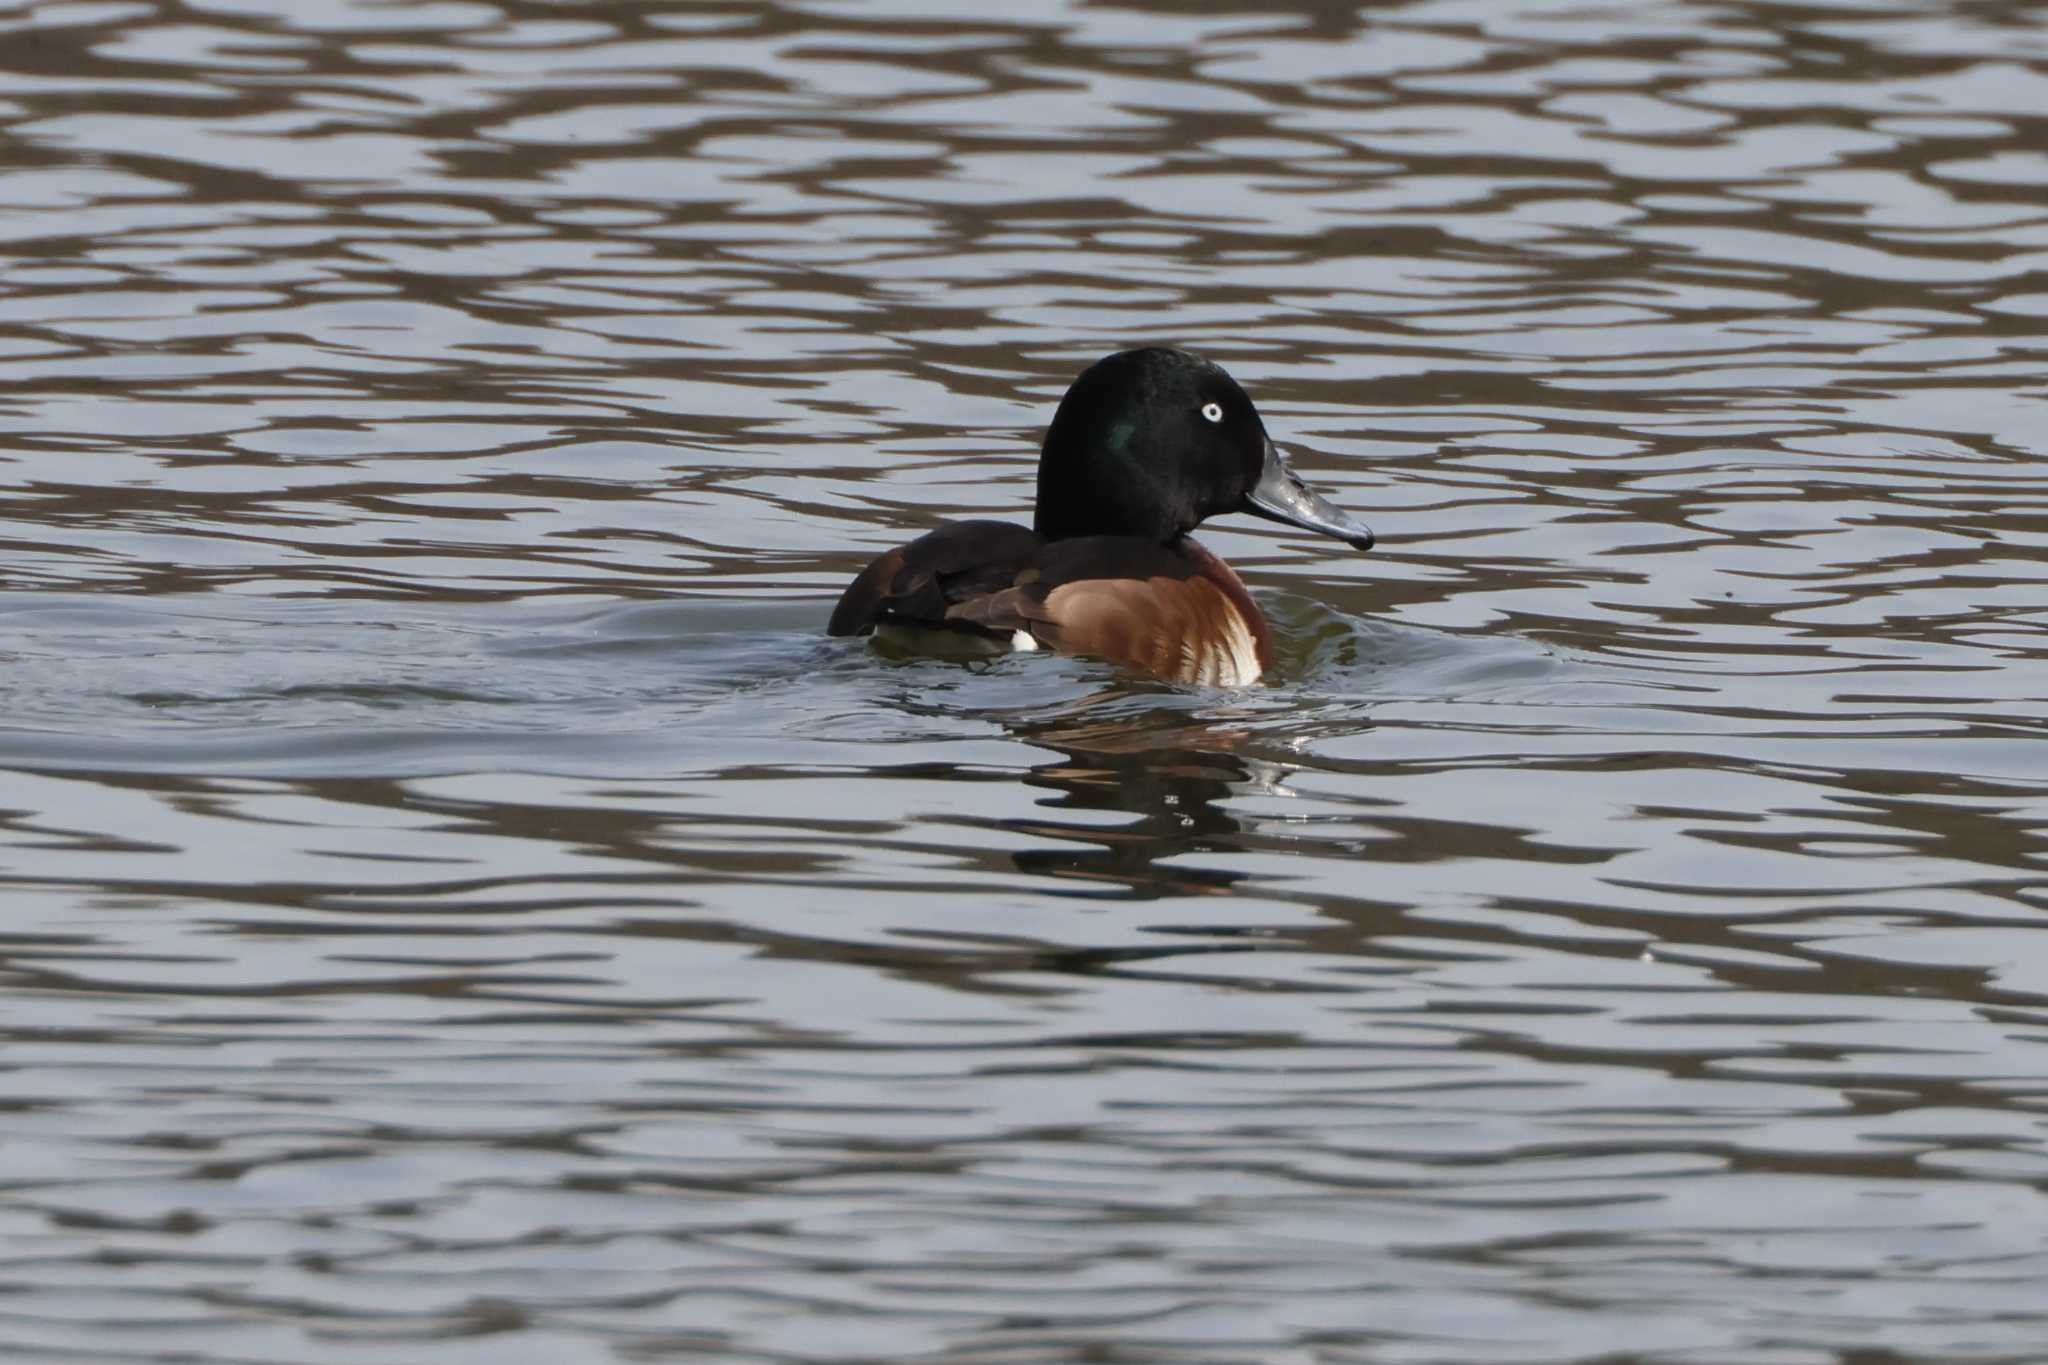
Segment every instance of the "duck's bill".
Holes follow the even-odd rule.
[[[1374,545],[1374,533],[1302,482],[1276,447],[1268,440],[1262,473],[1255,487],[1245,498],[1242,511],[1343,540],[1363,551]]]

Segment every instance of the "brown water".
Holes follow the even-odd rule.
[[[2019,4],[1496,3],[1155,5],[721,4],[0,2],[0,763],[1,1353],[8,1362],[1023,1362],[2040,1361],[2048,1351],[2048,8]],[[835,591],[868,556],[950,515],[1026,515],[1038,431],[1071,374],[1110,348],[1191,344],[1231,367],[1305,471],[1383,536],[1372,555],[1235,519],[1206,537],[1254,584],[1286,642],[1278,678],[1246,693],[1179,690],[1041,654],[981,665],[888,657],[820,632]]]

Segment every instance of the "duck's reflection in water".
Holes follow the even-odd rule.
[[[1059,843],[1014,854],[1021,871],[1079,882],[1072,894],[1140,899],[1229,893],[1248,873],[1199,865],[1198,855],[1239,852],[1245,848],[1246,825],[1227,803],[1248,793],[1284,793],[1288,768],[1245,752],[1255,740],[1250,711],[1190,710],[1178,707],[1128,708],[1133,694],[1110,689],[1057,711],[1007,718],[1014,737],[1059,755],[1026,774],[1025,784],[1055,793],[1037,804],[1047,815],[1002,821],[1003,828]],[[1129,816],[1125,820],[1090,818],[1096,813]]]

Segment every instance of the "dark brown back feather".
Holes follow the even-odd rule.
[[[890,620],[941,628],[948,624],[948,610],[953,604],[1012,585],[1046,544],[1035,532],[1014,523],[989,520],[953,522],[878,557],[845,590],[828,623],[827,634],[838,636],[865,634],[881,621]]]

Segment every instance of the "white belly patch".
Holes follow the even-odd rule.
[[[1221,637],[1199,643],[1190,639],[1182,643],[1183,675],[1186,681],[1218,687],[1244,687],[1258,680],[1262,672],[1253,634],[1234,610],[1228,614]]]

